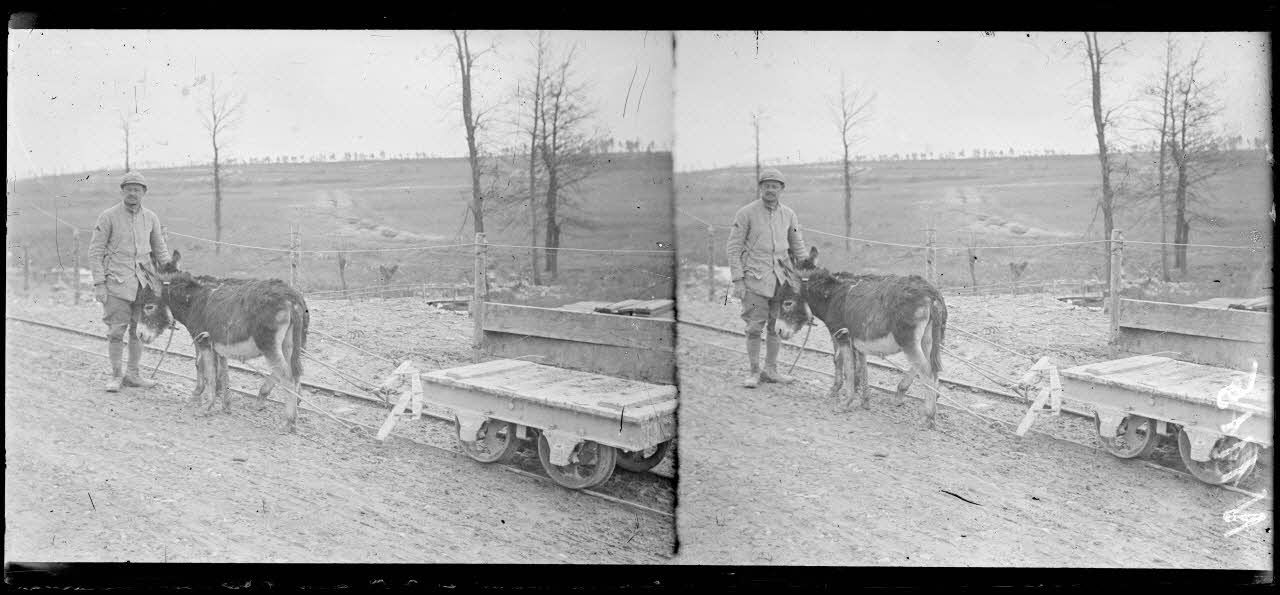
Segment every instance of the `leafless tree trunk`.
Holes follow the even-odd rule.
[[[1109,55],[1118,50],[1123,48],[1125,44],[1121,42],[1104,49],[1099,44],[1096,32],[1085,32],[1085,52],[1090,72],[1092,109],[1094,120],[1101,174],[1102,192],[1100,207],[1103,214],[1104,237],[1109,238],[1114,227],[1114,197],[1111,182],[1111,176],[1113,168],[1108,151],[1106,135],[1113,122],[1115,107],[1103,111],[1101,81],[1103,69]],[[1110,279],[1111,258],[1109,249],[1104,258],[1104,278]]]
[[[1167,240],[1168,222],[1166,198],[1166,161],[1171,112],[1173,65],[1173,56],[1175,45],[1170,34],[1166,42],[1166,57],[1163,83],[1159,90],[1161,101],[1161,122],[1159,130],[1157,198],[1159,202],[1160,212],[1161,242],[1160,250],[1161,254],[1161,270],[1162,280],[1166,282],[1170,281],[1168,251]]]
[[[590,162],[591,148],[597,142],[584,131],[592,112],[586,103],[584,87],[571,82],[570,73],[576,48],[571,48],[544,86],[541,128],[539,136],[539,153],[548,178],[544,204],[545,246],[547,250],[544,268],[554,281],[558,273],[558,250],[560,246],[563,225],[567,220],[582,228],[591,224],[584,220],[573,221],[567,218],[561,207],[568,207],[569,192],[594,172]]]
[[[228,92],[223,94],[219,94],[215,76],[210,75],[208,103],[201,111],[204,126],[209,133],[213,154],[213,176],[215,196],[214,205],[215,233],[215,253],[220,253],[222,233],[221,159],[220,155],[225,146],[225,134],[240,121],[245,96]]]
[[[847,253],[852,250],[852,244],[848,237],[852,237],[853,201],[850,153],[850,147],[860,139],[854,131],[869,120],[871,115],[871,105],[875,95],[864,96],[862,90],[848,88],[844,74],[842,72],[838,94],[832,101],[832,114],[840,134],[843,153],[842,162],[844,193],[845,245]]]
[[[543,105],[544,77],[543,71],[547,50],[544,32],[539,31],[535,47],[535,71],[534,80],[530,90],[532,109],[530,126],[528,130],[529,138],[529,180],[528,195],[531,229],[531,267],[534,285],[542,285],[538,251],[539,212],[537,197],[537,154]]]
[[[1199,69],[1203,50],[1203,45],[1175,75],[1172,84],[1172,111],[1170,119],[1169,149],[1175,177],[1174,209],[1174,264],[1184,276],[1188,269],[1186,246],[1190,239],[1191,223],[1195,216],[1191,208],[1206,181],[1220,172],[1219,136],[1213,130],[1214,120],[1222,109],[1214,93],[1212,84],[1204,78]]]
[[[480,177],[479,154],[475,133],[480,126],[479,116],[473,112],[471,86],[473,67],[477,58],[485,53],[484,51],[473,54],[469,45],[468,32],[454,30],[455,48],[460,70],[462,95],[462,111],[467,140],[472,186],[472,210],[475,233],[484,233],[483,216],[483,195],[481,191]]]
[[[124,139],[125,172],[131,171],[130,157],[131,153],[130,143],[131,127],[131,122],[128,115],[121,115],[120,122]]]

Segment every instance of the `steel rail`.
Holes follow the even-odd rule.
[[[1022,403],[1029,403],[1033,401],[1017,394],[974,384],[966,381],[945,377],[940,375],[938,379],[939,383],[951,385],[995,395]],[[741,337],[745,337],[745,332],[709,324],[679,319],[678,323],[698,328]],[[818,354],[830,357],[834,355],[831,351],[815,347],[806,347],[783,341],[782,345],[806,352]],[[1063,406],[1060,411],[1076,416],[1089,419],[1094,417],[1092,413]],[[868,359],[868,365],[888,370],[901,371],[898,367],[890,363]]]
[[[1098,446],[1091,445],[1054,435],[1031,427],[1028,432],[1047,437],[1052,440],[1071,444],[1095,452],[1103,449]],[[1273,496],[1268,493],[1259,494],[1233,486],[1219,483],[1216,487],[1240,494],[1272,501]],[[1204,484],[1187,472],[1144,460],[1143,465],[1166,471],[1192,480],[1200,484]],[[745,350],[696,339],[689,339],[694,342],[745,355]],[[795,367],[809,372],[828,377],[834,377],[833,373],[826,372],[802,365],[796,365]],[[868,382],[868,388],[873,388],[886,394],[895,394],[895,390]],[[939,401],[938,406],[953,409],[963,409],[960,407]],[[982,387],[971,387],[975,390],[998,394]],[[1081,417],[1093,418],[1093,415],[1082,415],[1077,412],[1070,412]],[[920,398],[908,392],[907,397],[915,399]],[[711,330],[722,330],[713,327]],[[1009,423],[1002,420],[997,420],[1003,423]],[[1069,411],[1064,407],[1062,411]]]

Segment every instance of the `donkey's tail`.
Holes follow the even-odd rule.
[[[931,311],[932,341],[932,347],[929,354],[930,365],[935,374],[941,372],[941,353],[945,332],[947,313],[945,302],[942,296],[939,292],[933,296]]]
[[[293,314],[291,321],[292,342],[294,347],[290,356],[291,374],[295,380],[300,379],[302,371],[301,355],[306,346],[307,331],[309,326],[309,311],[304,300],[300,298],[293,306]]]

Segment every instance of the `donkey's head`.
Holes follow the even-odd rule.
[[[780,313],[774,325],[775,332],[783,339],[788,339],[806,326],[812,324],[813,316],[806,302],[806,294],[805,289],[811,274],[817,270],[816,263],[818,251],[816,247],[812,247],[808,258],[797,259],[793,256],[787,261],[777,260],[784,272],[785,280],[778,288],[778,297],[781,301]]]
[[[152,282],[139,293],[139,298],[143,303],[143,311],[138,326],[138,336],[147,342],[146,336],[155,337],[172,327],[175,317],[180,323],[183,319],[190,301],[190,286],[196,283],[190,274],[180,270],[181,256],[179,251],[175,250],[170,261],[159,268],[159,272],[153,277]]]
[[[142,305],[140,317],[137,326],[137,337],[144,343],[149,343],[157,337],[161,335],[172,326],[173,322],[170,310],[164,301],[162,285],[159,276],[147,274],[147,282],[138,290],[137,299]]]

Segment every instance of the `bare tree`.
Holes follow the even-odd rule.
[[[871,106],[876,94],[866,95],[863,89],[848,87],[844,73],[842,73],[838,95],[831,100],[831,111],[840,135],[842,150],[842,165],[844,190],[845,246],[847,252],[852,250],[852,244],[848,237],[852,236],[852,223],[853,203],[850,152],[850,147],[862,139],[855,131],[870,120],[871,114]]]
[[[537,154],[540,134],[543,124],[543,104],[545,84],[544,66],[548,50],[544,32],[540,31],[534,44],[535,56],[535,70],[533,80],[528,90],[529,108],[529,124],[525,131],[529,137],[528,156],[528,205],[530,217],[531,257],[532,282],[536,285],[541,285],[541,271],[539,267],[538,235],[539,227],[539,201],[537,200],[538,180],[537,174],[538,162]]]
[[[591,148],[596,142],[586,129],[593,112],[587,103],[585,86],[574,82],[571,75],[576,46],[571,48],[546,80],[543,92],[538,152],[547,178],[543,205],[545,212],[544,223],[546,255],[545,270],[555,279],[558,272],[558,254],[564,225],[569,224],[588,229],[592,224],[584,218],[577,217],[571,212],[573,191],[596,170],[591,163]]]
[[[455,49],[460,71],[462,99],[462,112],[468,148],[468,157],[471,170],[472,192],[472,210],[475,232],[480,233],[484,231],[483,216],[483,196],[480,179],[480,151],[477,141],[477,131],[483,128],[485,112],[473,110],[472,91],[472,73],[476,60],[490,51],[493,47],[474,53],[470,48],[468,31],[454,31]]]
[[[210,75],[209,84],[208,103],[200,109],[205,129],[209,133],[213,152],[213,176],[215,196],[214,207],[215,229],[215,253],[220,253],[222,234],[222,215],[221,168],[220,153],[225,149],[226,133],[240,121],[245,98],[243,95],[230,92],[219,93],[215,75]]]
[[[1168,222],[1166,193],[1167,169],[1167,161],[1172,112],[1174,73],[1174,56],[1176,44],[1170,34],[1166,40],[1164,70],[1158,81],[1147,88],[1146,93],[1148,97],[1158,103],[1159,121],[1151,123],[1158,136],[1156,148],[1158,154],[1157,158],[1155,198],[1158,202],[1160,219],[1160,233],[1161,271],[1162,281],[1170,281],[1167,240]]]
[[[1201,69],[1203,44],[1176,74],[1172,84],[1172,105],[1168,142],[1175,180],[1173,203],[1174,219],[1174,265],[1185,275],[1188,268],[1186,245],[1190,239],[1192,219],[1208,219],[1193,212],[1192,205],[1201,199],[1206,181],[1221,172],[1220,137],[1213,128],[1215,119],[1223,108],[1214,93],[1213,84],[1204,75]]]
[[[1103,49],[1099,44],[1096,32],[1085,32],[1085,55],[1089,68],[1091,84],[1091,102],[1097,142],[1102,184],[1102,192],[1100,208],[1103,215],[1104,235],[1110,248],[1110,240],[1114,224],[1114,195],[1111,180],[1114,167],[1109,154],[1107,142],[1107,132],[1113,128],[1117,106],[1110,107],[1104,111],[1102,97],[1102,73],[1110,55],[1125,47],[1125,42],[1120,42]],[[1104,256],[1104,279],[1110,279],[1111,258],[1108,251]]]
[[[124,145],[124,155],[125,159],[124,172],[131,171],[131,165],[130,161],[131,151],[131,130],[132,122],[129,114],[121,114],[120,119],[120,124],[123,135]]]

